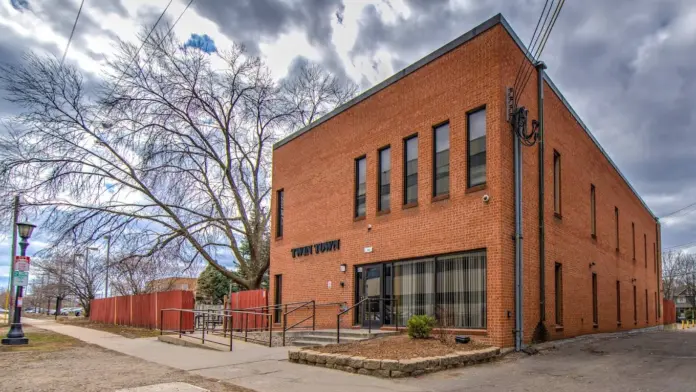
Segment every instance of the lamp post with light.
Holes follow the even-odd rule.
[[[21,322],[22,299],[23,291],[23,286],[17,284],[15,300],[15,311],[13,315],[13,320],[9,331],[6,338],[2,339],[2,345],[24,345],[28,344],[28,339],[24,335]],[[18,232],[21,239],[19,243],[21,256],[26,256],[26,250],[29,244],[28,240],[31,236],[33,231],[36,226],[29,223],[17,223]]]

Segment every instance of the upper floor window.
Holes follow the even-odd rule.
[[[366,216],[366,157],[362,157],[355,160],[355,218]]]
[[[553,171],[553,183],[554,187],[553,191],[554,199],[554,214],[561,216],[561,154],[554,150]]]
[[[276,237],[282,237],[283,235],[284,223],[283,219],[284,207],[284,190],[278,190],[277,193],[277,202],[276,200],[277,205],[276,226]]]
[[[410,204],[417,203],[418,199],[418,136],[413,136],[405,140],[404,145],[404,204]]]
[[[390,175],[391,167],[390,146],[379,150],[379,163],[378,186],[379,197],[378,198],[378,211],[390,211]]]
[[[619,243],[620,245],[619,238],[619,208],[615,206],[615,233],[616,247],[616,251],[619,251]]]
[[[484,108],[467,114],[467,149],[468,153],[467,162],[467,186],[470,187],[486,184],[486,109]]]
[[[445,195],[449,193],[449,152],[450,144],[449,137],[450,131],[448,122],[435,128],[434,129],[434,147],[433,166],[434,174],[433,195],[436,196]]]
[[[644,262],[646,270],[648,268],[647,253],[647,236],[644,232]]]
[[[632,258],[635,262],[636,256],[636,249],[635,230],[635,224],[636,223],[632,222]]]
[[[590,205],[591,221],[591,235],[595,238],[597,233],[596,230],[596,195],[595,186],[591,185]]]

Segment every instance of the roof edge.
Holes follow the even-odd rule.
[[[527,51],[527,48],[500,12],[482,23],[400,71],[323,116],[316,121],[291,134],[274,144],[273,149],[277,149],[322,124],[341,113],[363,101],[426,65],[469,41],[500,23],[530,61],[535,61]],[[650,214],[659,223],[659,219],[654,213],[603,148],[577,113],[563,95],[547,73],[544,73],[544,79],[595,145]]]
[[[393,75],[331,111],[310,124],[287,136],[274,144],[273,149],[277,149],[282,146],[322,124],[341,113],[374,95],[424,66],[471,40],[477,36],[504,21],[502,14],[498,13],[492,17],[465,33],[427,55],[414,63],[399,71]]]

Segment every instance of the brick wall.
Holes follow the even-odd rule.
[[[513,345],[514,313],[514,228],[512,134],[505,120],[505,86],[512,85],[522,54],[502,25],[498,25],[333,118],[273,151],[273,190],[284,189],[284,237],[271,241],[271,275],[283,274],[283,302],[305,301],[354,303],[354,266],[358,265],[483,248],[487,248],[487,331],[482,338],[501,346]],[[653,311],[646,325],[644,291],[647,287],[651,306],[657,281],[652,262],[652,242],[656,241],[655,222],[583,131],[557,96],[546,86],[546,255],[546,325],[554,338],[616,329],[615,281],[622,281],[622,309],[623,329],[657,324]],[[529,341],[539,318],[538,186],[537,147],[524,147],[524,265],[525,341]],[[487,134],[487,182],[485,190],[466,191],[466,112],[486,104]],[[432,201],[432,174],[433,126],[446,120],[450,123],[450,198]],[[403,138],[417,133],[419,137],[419,182],[418,207],[403,209]],[[387,145],[391,146],[391,212],[377,215],[377,151]],[[354,158],[367,156],[367,218],[354,221]],[[554,322],[554,262],[564,264],[564,310],[563,329],[556,330]],[[562,153],[562,219],[553,217],[553,149]],[[290,249],[336,239],[341,240],[341,250],[292,259]],[[592,326],[591,272],[597,272],[600,316],[598,329]],[[591,238],[589,207],[590,182],[597,187],[597,239]],[[536,118],[536,75],[532,76],[521,102],[530,109],[530,118]],[[620,253],[614,250],[613,207],[620,207],[621,231]],[[636,277],[638,290],[638,325],[633,325],[632,278]],[[631,221],[636,225],[636,263],[631,259]],[[644,268],[643,233],[648,239],[648,268]],[[335,318],[322,315],[322,327],[335,327]],[[485,193],[492,197],[488,204],[480,200]],[[339,271],[340,264],[348,265],[345,273]],[[347,327],[353,317],[343,317]],[[369,245],[373,252],[363,252]]]

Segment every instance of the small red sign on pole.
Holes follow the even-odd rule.
[[[15,263],[14,270],[17,271],[28,272],[30,269],[30,257],[26,256],[15,256]]]

